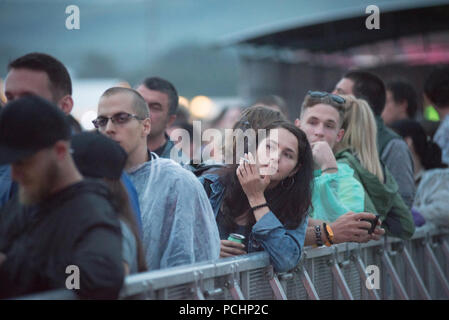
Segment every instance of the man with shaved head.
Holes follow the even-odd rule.
[[[218,259],[220,250],[220,242],[213,212],[206,194],[201,184],[194,174],[184,169],[178,164],[171,160],[162,158],[148,149],[147,138],[152,128],[152,124],[150,120],[151,112],[142,96],[136,91],[128,88],[114,87],[105,91],[101,97],[98,106],[98,116],[93,123],[100,133],[104,134],[121,145],[128,155],[127,162],[125,168],[137,190],[142,215],[143,241],[146,251],[146,261],[149,269],[153,270],[204,261]]]

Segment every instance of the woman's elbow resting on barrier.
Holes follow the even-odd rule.
[[[288,254],[277,253],[269,253],[271,262],[276,273],[277,272],[285,272],[289,271],[293,269],[299,264],[301,257],[301,252],[302,252],[301,248],[294,248],[292,253]]]
[[[285,261],[273,261],[275,260],[271,257],[270,256],[270,261],[271,261],[275,272],[285,272],[289,271],[293,269],[298,265],[300,260],[300,255],[299,258],[292,260],[282,259]]]

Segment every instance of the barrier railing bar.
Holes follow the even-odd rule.
[[[231,282],[233,283],[229,282],[228,288],[233,299],[236,300],[245,300],[245,299],[241,290],[239,284],[233,281]]]
[[[242,256],[220,259],[216,261],[211,261],[190,265],[186,265],[170,268],[152,271],[131,275],[126,277],[125,282],[126,290],[128,294],[132,295],[140,292],[142,281],[150,281],[152,285],[153,290],[157,290],[182,284],[191,283],[195,281],[193,274],[196,271],[202,271],[204,279],[230,275],[230,268],[236,263],[238,263],[240,272],[266,267],[269,263],[269,255],[265,252],[258,252]]]
[[[304,267],[302,270],[302,272],[301,279],[307,293],[308,297],[312,300],[320,300],[320,299],[308,273]]]
[[[15,300],[79,300],[79,296],[76,294],[75,290],[61,289],[55,289],[57,290],[53,290],[39,293],[22,296],[15,298]]]
[[[239,282],[238,264],[233,264],[231,267],[232,273],[229,277],[229,279],[225,285],[228,289],[229,290],[231,295],[234,300],[245,300],[245,298],[240,287]]]
[[[194,277],[195,281],[192,289],[195,300],[205,300],[205,298],[203,292],[204,287],[203,286],[203,275],[201,271],[195,271],[194,273]]]
[[[435,271],[439,279],[447,297],[449,298],[449,285],[447,280],[440,266],[436,257],[431,248],[429,243],[427,242],[425,245],[424,250],[426,255],[429,259],[430,260]]]
[[[386,250],[383,250],[382,257],[382,261],[384,264],[387,270],[393,281],[393,283],[400,297],[400,299],[405,300],[409,300],[409,298],[404,288],[396,271]]]
[[[145,300],[151,300],[155,298],[155,293],[153,289],[152,290],[152,286],[151,282],[147,281],[144,281],[142,285],[143,285],[144,289],[145,288],[142,294]],[[121,295],[122,297],[122,293],[121,291]]]
[[[210,290],[206,290],[204,293],[204,295],[206,298],[210,297],[214,297],[219,295],[223,293],[223,289],[221,288],[215,288],[217,289]]]
[[[402,256],[406,264],[406,266],[411,273],[414,279],[420,293],[423,299],[427,300],[431,300],[431,296],[426,288],[422,279],[418,272],[416,267],[412,260],[408,251],[406,247],[402,247]]]
[[[200,280],[209,281],[221,277],[225,277],[230,280],[225,286],[231,293],[232,298],[241,299],[250,298],[249,283],[245,283],[244,278],[247,272],[269,266],[269,255],[264,252],[259,252],[240,257],[230,258],[196,264],[141,273],[126,277],[124,286],[120,294],[121,299],[141,299],[168,298],[161,292],[174,286],[182,285],[186,288],[199,289],[199,295],[194,291],[190,291],[190,297],[194,295],[199,298],[219,295],[224,292],[223,288],[214,289],[213,283],[209,291],[204,291]],[[428,284],[425,275],[432,276],[438,286],[443,288],[445,296],[449,297],[449,284],[448,280],[449,270],[443,269],[449,267],[449,247],[448,242],[444,237],[449,236],[449,229],[435,228],[425,228],[416,231],[411,240],[424,240],[419,250],[420,255],[416,257],[414,251],[401,252],[401,262],[404,261],[406,270],[411,270],[415,281],[408,282],[410,291],[405,291],[397,272],[398,267],[389,256],[388,250],[380,251],[381,264],[383,273],[390,275],[396,292],[400,293],[395,298],[409,299],[409,296],[413,296],[416,288],[420,297],[428,298],[428,294],[433,292],[433,281]],[[330,256],[332,249],[347,252],[353,250],[357,245],[361,248],[375,251],[381,242],[371,241],[366,244],[350,244],[312,249],[305,248],[302,265],[308,260],[316,258]],[[348,285],[352,285],[353,279],[345,279],[339,264],[337,262],[330,265],[334,279],[338,285],[334,287],[339,291],[333,293],[333,299],[341,298],[340,292],[343,293],[345,299],[353,296]],[[76,299],[77,295],[73,292],[69,293],[64,288],[53,291],[40,293],[24,297],[17,297],[17,299]],[[313,283],[307,271],[303,269],[300,276],[308,297],[312,299],[320,299],[315,288],[320,288],[317,283]],[[439,237],[443,255],[436,257],[429,239],[434,236]],[[354,260],[360,274],[367,260],[359,255],[359,259]],[[417,267],[422,259],[421,254],[432,262],[423,265],[425,272],[421,274]],[[368,290],[371,297],[383,295],[385,291],[383,286],[382,290]],[[395,244],[403,241],[399,239],[385,238],[385,244]],[[282,281],[287,280],[280,274],[278,280],[280,284],[280,288],[285,290]],[[235,263],[239,263],[239,271],[229,270]],[[200,279],[195,279],[194,272],[198,271],[202,272]],[[309,269],[312,275],[317,270]],[[242,276],[242,285],[238,282]],[[427,270],[433,270],[430,274]],[[366,273],[362,276],[366,278]]]
[[[328,261],[328,265],[330,266],[335,280],[336,280],[338,288],[339,288],[345,300],[354,300],[353,296],[346,281],[339,265],[344,266],[350,261],[344,261],[339,263],[338,259],[339,257],[338,253],[339,249],[344,248],[344,252],[349,249],[349,242],[340,246],[336,246],[332,247],[333,251],[333,258]],[[358,246],[355,244],[350,245],[355,248]],[[337,292],[334,294],[337,296]]]
[[[276,300],[287,300],[287,297],[277,276],[275,275],[269,280],[270,284],[270,285],[274,293]]]
[[[194,300],[205,300],[205,298],[203,294],[199,288],[195,288],[194,293]]]
[[[251,299],[251,280],[250,273],[249,271],[245,271],[240,273],[240,287],[242,292],[242,296],[245,297],[247,297],[247,299]]]
[[[274,272],[273,268],[270,264],[267,269],[267,273],[269,278],[269,282],[274,294],[276,300],[287,300],[287,296],[277,276]]]
[[[449,274],[449,246],[446,240],[442,240],[442,247],[444,254],[446,258],[446,263],[447,271]]]
[[[346,300],[354,300],[354,299],[351,292],[349,288],[338,264],[336,260],[334,260],[331,267],[334,277],[337,282],[338,286],[342,292],[343,296]]]
[[[353,258],[356,264],[357,270],[358,270],[362,285],[364,283],[366,283],[365,288],[372,300],[380,300],[380,298],[376,290],[372,285],[370,281],[367,281],[368,277],[369,276],[365,273],[366,268],[362,260],[361,261],[360,255],[358,255]],[[366,285],[370,285],[370,288],[367,288]]]

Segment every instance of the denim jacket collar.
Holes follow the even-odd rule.
[[[209,197],[214,213],[215,217],[216,218],[221,207],[225,189],[224,185],[220,182],[220,177],[218,174],[212,173],[207,173],[203,175],[202,174],[202,178],[209,181],[209,185],[211,190]]]

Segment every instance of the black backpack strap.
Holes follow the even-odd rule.
[[[195,176],[199,177],[207,171],[211,169],[217,169],[222,168],[225,166],[222,164],[217,163],[215,164],[206,164],[202,163],[196,164],[191,160],[191,161],[183,166],[185,170],[186,169],[190,171],[195,174]]]
[[[203,186],[204,188],[208,198],[210,198],[211,193],[212,191],[211,187],[212,181],[208,179],[204,179]]]

